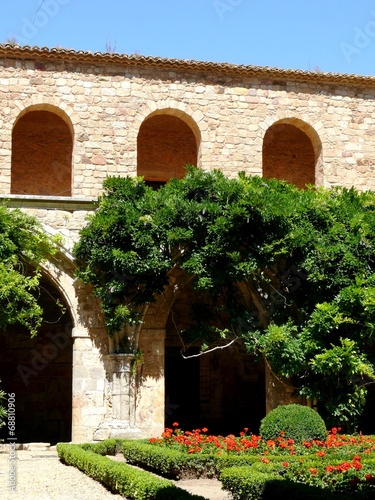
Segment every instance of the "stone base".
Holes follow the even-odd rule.
[[[109,421],[102,422],[99,426],[94,432],[93,439],[99,441],[111,438],[135,439],[139,439],[143,437],[140,429],[136,427],[130,425],[128,421],[117,420],[113,420],[108,422]]]

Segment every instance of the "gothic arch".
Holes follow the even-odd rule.
[[[64,111],[57,107],[49,104],[32,105],[21,111],[14,123],[12,134],[11,185],[11,194],[21,194],[55,196],[72,196],[72,164],[74,133],[71,121]]]
[[[289,117],[291,118],[284,118],[273,123],[267,130],[264,137],[262,154],[263,164],[263,177],[274,178],[287,181],[303,189],[307,184],[316,184],[318,179],[319,182],[322,151],[322,145],[319,136],[313,127],[301,119]]]

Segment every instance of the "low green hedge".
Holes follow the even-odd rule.
[[[285,500],[294,500],[299,497],[303,497],[303,500],[336,500],[349,500],[354,498],[341,493],[333,493],[329,491],[283,479],[283,478],[272,473],[260,472],[250,467],[233,467],[222,470],[220,478],[224,489],[230,491],[234,500],[273,500],[277,498]]]
[[[193,495],[184,490],[180,489],[168,480],[156,477],[145,471],[136,469],[126,464],[113,461],[79,445],[59,443],[57,446],[58,457],[65,463],[76,467],[89,476],[103,484],[111,490],[119,493],[130,500],[200,500],[204,500],[202,496]],[[103,450],[107,444],[99,443]],[[92,446],[84,445],[88,448]]]
[[[131,440],[122,440],[122,452],[127,462],[157,473],[165,477],[176,479],[181,479],[187,477],[219,477],[220,472],[223,468],[241,465],[250,465],[259,460],[259,457],[254,455],[231,455],[193,454],[189,455],[174,449],[164,447],[160,447],[143,442]]]
[[[91,451],[97,454],[105,456],[105,455],[109,455],[113,456],[117,453],[122,452],[122,445],[123,439],[109,439],[94,443],[85,443],[80,445],[83,449],[87,451]]]

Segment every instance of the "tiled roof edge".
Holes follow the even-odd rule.
[[[375,86],[375,77],[360,75],[298,70],[248,65],[237,65],[233,64],[179,59],[172,59],[149,56],[120,54],[116,53],[87,52],[79,50],[57,48],[22,46],[10,44],[0,44],[0,58],[39,60],[58,60],[96,65],[101,64],[109,64],[127,66],[153,67],[162,69],[207,72],[229,76],[236,76],[266,78],[294,81],[356,86]]]

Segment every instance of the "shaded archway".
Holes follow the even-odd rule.
[[[295,119],[285,119],[274,124],[268,129],[265,135],[263,145],[263,176],[269,178],[275,178],[281,180],[285,180],[295,185],[300,188],[304,188],[308,184],[314,185],[316,181],[316,168],[321,152],[321,144],[318,136],[313,128],[301,120]]]
[[[66,115],[59,108],[50,107],[31,107],[24,111],[18,118],[14,126],[12,136],[11,194],[45,195],[52,196],[72,196],[72,161],[73,139],[72,127]]]
[[[63,298],[56,288],[45,277],[41,281],[40,293],[38,302],[45,312],[44,321],[36,337],[30,338],[29,333],[19,326],[10,327],[6,332],[0,332],[0,340],[2,348],[0,352],[0,376],[2,389],[7,393],[15,393],[16,405],[16,435],[18,443],[33,442],[40,442],[55,443],[61,441],[71,441],[72,415],[72,340],[71,336],[72,322]],[[56,305],[57,298],[63,307]],[[0,433],[6,432],[2,429]]]
[[[246,426],[251,432],[258,433],[260,421],[265,415],[265,372],[264,363],[247,354],[240,341],[228,347],[198,356],[194,356],[199,352],[199,345],[193,342],[184,352],[185,360],[181,353],[183,347],[179,332],[189,328],[192,317],[192,303],[204,303],[207,298],[194,291],[189,285],[184,290],[181,290],[173,304],[166,325],[165,352],[165,426],[170,427],[176,420],[184,430],[207,427],[210,433],[220,434],[239,433]]]
[[[137,141],[137,175],[143,176],[147,183],[156,185],[165,183],[172,178],[182,178],[186,172],[184,168],[188,164],[196,166],[198,154],[197,137],[197,131],[194,131],[189,121],[189,117],[182,113],[178,113],[174,110],[162,110],[149,116],[142,124],[139,131]]]

